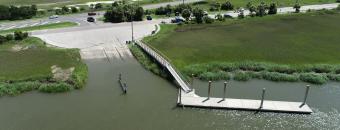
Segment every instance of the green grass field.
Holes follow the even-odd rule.
[[[73,88],[76,89],[84,87],[87,79],[87,67],[82,61],[80,57],[79,50],[75,49],[69,49],[49,48],[45,46],[43,41],[38,38],[31,37],[20,41],[11,41],[0,45],[0,97],[4,95],[17,95],[24,92],[28,91],[37,90],[49,93],[69,91]],[[67,81],[59,81],[55,79],[52,79],[53,76],[51,67],[55,65],[64,69],[68,69],[74,67],[75,69],[72,73]]]
[[[199,69],[203,67],[210,69],[208,64],[225,62],[228,63],[236,63],[248,61],[252,62],[249,66],[255,65],[255,67],[261,66],[266,66],[266,64],[256,65],[254,63],[264,63],[294,66],[300,66],[314,64],[326,64],[335,65],[340,63],[340,36],[339,38],[340,30],[339,22],[340,20],[340,13],[332,14],[328,14],[320,12],[314,12],[312,13],[304,14],[284,15],[270,16],[259,18],[249,18],[242,20],[231,20],[221,23],[194,25],[184,25],[180,26],[174,25],[162,25],[160,33],[155,36],[145,38],[144,41],[158,50],[168,57],[175,66],[181,70],[186,70],[188,66]],[[305,70],[294,69],[292,73],[299,72],[309,72],[314,68],[305,67]],[[227,65],[227,67],[241,67],[245,65]],[[210,68],[218,66],[223,68],[223,64],[216,64]],[[266,67],[262,68],[254,71],[261,71],[266,69]],[[196,64],[206,64],[201,66],[191,66]],[[326,68],[328,67],[317,67],[317,70]],[[325,72],[334,73],[333,69]],[[284,66],[279,67],[287,69],[290,67]]]
[[[0,34],[5,34],[12,33],[16,31],[25,31],[25,32],[29,31],[40,30],[51,29],[62,28],[75,26],[79,25],[77,23],[69,22],[62,22],[60,23],[56,23],[43,25],[30,27],[20,28],[13,29],[7,30],[2,30],[1,29]]]

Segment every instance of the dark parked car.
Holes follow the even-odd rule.
[[[152,17],[149,15],[146,16],[147,20],[152,20]]]
[[[89,11],[88,16],[93,16],[97,14],[94,12],[90,12]]]
[[[92,17],[88,17],[87,20],[89,22],[95,22],[95,19]]]

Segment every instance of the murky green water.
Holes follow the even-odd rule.
[[[110,129],[121,130],[135,130],[139,129],[144,130],[160,129],[165,130],[193,129],[197,130],[216,129],[304,129],[340,129],[340,101],[340,84],[332,83],[323,86],[313,87],[310,92],[310,96],[308,102],[315,112],[311,115],[304,115],[269,113],[258,113],[241,111],[221,110],[216,110],[193,108],[180,108],[176,107],[177,88],[169,82],[156,76],[142,68],[134,59],[130,59],[109,64],[106,60],[95,60],[87,61],[90,74],[88,84],[84,89],[67,93],[57,94],[44,94],[36,92],[32,92],[14,97],[4,97],[0,98],[0,129],[25,129],[32,130],[47,129],[51,130],[55,129],[72,130],[78,129],[87,130],[91,130],[95,129],[102,130]],[[267,88],[267,99],[278,100],[301,101],[303,97],[305,83],[274,83],[266,81],[251,81],[246,83],[238,82],[231,82],[228,91],[228,97],[258,99],[263,87]],[[123,72],[123,78],[127,83],[129,87],[127,95],[123,95],[117,80],[119,72]],[[206,95],[207,83],[199,81],[195,81],[195,86],[199,95]],[[215,96],[222,96],[222,82],[215,82],[212,94]]]

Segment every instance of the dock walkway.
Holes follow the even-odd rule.
[[[263,105],[263,106],[260,110],[260,106],[261,100],[243,99],[241,99],[225,98],[224,102],[221,98],[210,97],[209,99],[206,97],[201,97],[195,94],[195,91],[192,91],[188,93],[180,92],[181,96],[181,98],[179,94],[178,99],[178,105],[183,106],[193,107],[210,108],[228,109],[237,110],[261,111],[274,112],[291,113],[310,114],[313,112],[306,103],[305,105],[301,106],[302,102],[296,102],[278,101],[264,100]]]

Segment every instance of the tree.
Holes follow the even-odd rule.
[[[120,4],[116,1],[112,3],[112,7],[118,7],[119,5]]]
[[[182,12],[182,17],[185,18],[186,22],[187,20],[188,22],[191,15],[191,11],[188,9],[184,9]]]
[[[137,21],[142,21],[143,20],[144,12],[143,8],[141,7],[135,7],[136,9],[135,8],[134,20]]]
[[[0,45],[5,42],[7,41],[6,37],[1,35],[0,36]]]
[[[268,14],[272,15],[273,14],[277,14],[277,5],[275,3],[271,3],[269,7],[269,9]]]
[[[249,7],[250,15],[252,17],[254,17],[256,14],[256,7],[253,5]]]
[[[192,11],[191,5],[187,4],[181,4],[177,6],[176,6],[174,10],[175,13],[179,12],[177,13],[183,13],[181,12],[185,9],[189,9],[188,10]]]
[[[241,19],[245,18],[244,12],[244,8],[243,10],[242,8],[238,10],[239,14],[238,13],[238,18]]]
[[[228,2],[222,4],[221,6],[221,10],[233,10],[234,8],[234,7],[230,1],[226,1]]]
[[[6,40],[9,41],[14,40],[14,35],[12,34],[7,34],[6,36]]]
[[[166,13],[166,11],[164,7],[160,7],[156,9],[155,12],[156,15],[165,15]]]
[[[300,11],[301,6],[299,5],[301,4],[297,3],[292,7],[295,9],[295,13],[299,13]]]
[[[261,17],[266,15],[266,8],[267,8],[265,4],[264,3],[260,3],[262,4],[258,5],[256,15]]]
[[[67,7],[65,6],[63,6],[61,10],[62,10],[63,13],[67,13],[71,10]]]
[[[97,9],[101,9],[103,7],[101,3],[97,3],[97,5],[96,3],[94,8]]]
[[[217,11],[221,9],[221,4],[219,2],[216,2],[212,3],[209,10],[212,11]]]
[[[79,11],[78,8],[74,7],[71,7],[71,12],[73,13],[77,13]]]
[[[11,16],[10,9],[8,6],[0,5],[0,20],[6,20],[10,19]]]
[[[203,10],[196,7],[193,11],[193,15],[195,18],[196,23],[202,23],[203,21],[203,19],[202,19],[204,15],[204,11]]]
[[[165,8],[164,10],[167,16],[170,16],[172,12],[172,8],[170,4],[168,4]]]

